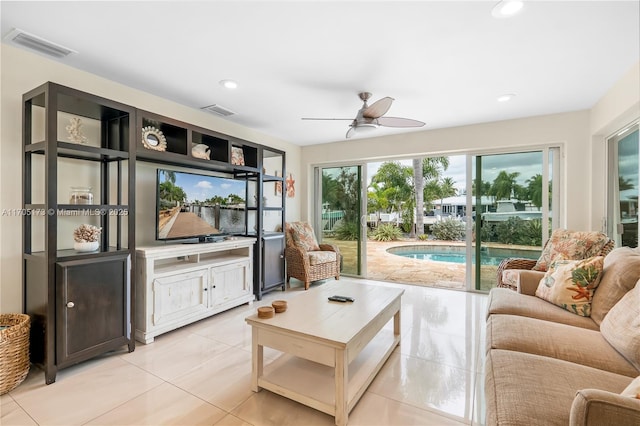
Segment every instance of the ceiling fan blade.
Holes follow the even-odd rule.
[[[377,119],[377,124],[381,126],[401,128],[406,127],[421,127],[425,125],[425,123],[420,121],[411,119],[395,117],[381,117]]]
[[[309,118],[303,117],[302,120],[344,120],[351,121],[354,119],[352,118]]]
[[[355,128],[352,126],[350,126],[346,134],[346,138],[350,138],[353,134],[355,132]]]
[[[394,99],[390,97],[384,97],[366,108],[363,112],[363,117],[368,118],[378,118],[385,114],[389,109]]]

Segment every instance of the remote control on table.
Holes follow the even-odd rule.
[[[341,296],[335,295],[328,298],[330,301],[345,302],[354,302],[355,299],[351,297],[347,296]]]

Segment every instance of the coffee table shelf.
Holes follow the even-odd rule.
[[[254,315],[246,318],[247,323],[252,326],[252,389],[257,392],[263,388],[321,411],[334,416],[336,425],[346,425],[349,413],[364,393],[400,341],[400,314],[402,290],[397,288],[336,281],[319,286],[289,299],[287,311],[268,319],[261,319]],[[285,354],[269,364],[264,364],[264,346],[279,350]],[[328,301],[328,297],[336,294],[353,297],[356,302],[344,303]]]

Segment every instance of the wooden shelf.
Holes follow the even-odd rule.
[[[72,158],[77,159],[93,161],[108,161],[125,160],[129,158],[129,152],[116,150],[66,142],[57,141],[57,153],[58,157]],[[25,145],[25,151],[37,154],[45,154],[46,150],[46,143],[43,141]]]

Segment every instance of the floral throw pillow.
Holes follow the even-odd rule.
[[[306,251],[316,251],[320,250],[312,227],[307,222],[292,222],[286,224],[287,231],[294,245],[297,246]]]
[[[545,246],[541,255],[536,264],[532,269],[538,271],[546,272],[553,261],[557,260],[560,256],[565,259],[578,260],[600,255],[603,250],[609,241],[609,238],[604,233],[591,231],[576,231],[556,229]]]
[[[549,269],[541,280],[536,291],[535,295],[540,298],[563,308],[579,316],[589,317],[591,313],[591,303],[594,291],[600,282],[603,270],[604,256],[596,256],[587,259],[579,260],[559,260],[551,264]]]

